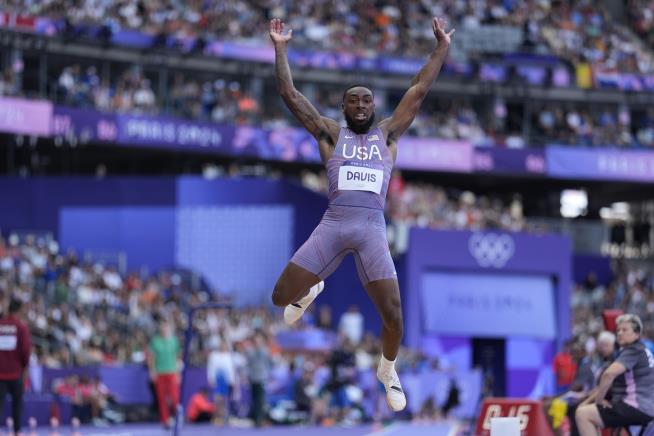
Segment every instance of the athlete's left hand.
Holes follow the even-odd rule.
[[[446,33],[444,29],[446,28],[448,23],[446,19],[437,17],[433,17],[432,22],[432,28],[437,40],[440,46],[442,44],[449,46],[451,42],[451,36],[455,33],[455,28]]]

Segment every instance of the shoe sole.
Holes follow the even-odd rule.
[[[292,321],[287,320],[286,316],[284,316],[284,320],[286,324],[290,326],[291,325],[295,324],[302,316],[304,313],[304,311],[302,311],[302,312],[297,318]]]

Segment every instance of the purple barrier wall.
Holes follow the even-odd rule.
[[[230,156],[246,156],[260,159],[320,164],[320,159],[315,139],[303,129],[289,128],[266,130],[253,126],[239,126],[225,123],[221,124],[161,116],[151,116],[108,113],[57,106],[53,107],[50,102],[15,99],[0,99],[0,131],[40,135],[73,136],[83,143],[91,141],[107,142],[126,147],[146,147],[165,148],[188,152],[213,153]],[[399,169],[469,173],[473,172],[486,173],[543,176],[574,179],[639,181],[644,182],[654,180],[654,152],[638,150],[592,149],[551,145],[544,150],[538,149],[474,148],[470,142],[430,138],[403,137],[400,141],[397,163]]]
[[[115,142],[118,136],[118,132],[116,122],[116,114],[112,113],[103,113],[91,110],[71,108],[63,106],[55,106],[53,111],[52,128],[52,134],[56,136],[74,137],[79,138],[82,143],[93,141],[104,142]]]
[[[595,148],[591,149],[575,147],[555,146],[548,146],[546,150],[549,177],[596,180],[618,180],[640,182],[654,182],[654,153],[646,151],[603,149]]]
[[[165,117],[154,117],[117,114],[116,118],[118,135],[116,143],[161,148],[182,149],[192,151],[219,151],[227,152],[232,140],[235,129],[233,125],[211,123]]]
[[[410,237],[409,250],[406,255],[406,275],[403,299],[405,318],[405,333],[407,345],[414,347],[425,347],[424,330],[427,326],[424,316],[423,288],[428,282],[424,279],[435,273],[458,274],[472,276],[479,274],[503,277],[521,276],[552,277],[554,289],[555,340],[549,339],[546,329],[543,338],[522,336],[520,326],[515,326],[515,334],[507,337],[507,386],[509,395],[527,395],[539,392],[547,392],[551,369],[551,358],[556,345],[562,343],[570,334],[569,296],[571,283],[571,242],[566,238],[552,235],[540,236],[515,233],[496,233],[441,231],[434,231],[423,229],[412,229]],[[488,289],[469,289],[465,295],[456,295],[442,303],[452,305],[451,313],[457,312],[459,317],[464,316],[464,312],[476,314],[466,318],[469,328],[477,327],[479,332],[495,317],[536,309],[535,302],[527,292],[524,296],[507,295],[501,288],[496,295],[502,295],[501,301],[477,293]],[[444,336],[432,335],[428,347],[437,355],[441,353],[449,355],[450,363],[463,365],[470,359],[471,347],[468,334],[448,339]],[[526,352],[532,357],[528,361],[520,357]],[[476,337],[486,337],[482,332]],[[449,291],[437,289],[433,292]]]
[[[126,252],[128,270],[138,270],[143,266],[156,270],[174,267],[175,208],[171,207],[140,207],[120,206],[118,207],[64,207],[60,211],[59,241],[63,250],[75,249],[82,253],[87,252],[100,254]]]
[[[144,366],[140,365],[131,365],[127,366],[100,366],[99,373],[101,379],[114,394],[118,403],[125,405],[136,404],[134,405],[150,404],[153,400],[152,393],[150,389],[148,369]]]
[[[59,229],[60,211],[66,207],[88,207],[131,206],[150,207],[173,206],[175,202],[175,178],[127,177],[98,179],[87,177],[33,177],[28,179],[16,178],[0,178],[0,194],[13,207],[0,209],[0,227],[3,231],[12,230],[47,230],[58,236]]]
[[[474,152],[474,168],[476,172],[482,172],[542,176],[547,172],[545,154],[543,150],[533,149],[512,149],[490,148],[477,148]]]
[[[466,173],[473,171],[473,160],[472,158],[474,149],[471,143],[464,141],[445,140],[430,138],[416,138],[406,137],[399,140],[398,146],[397,167],[402,169],[444,171],[462,172]]]
[[[0,97],[0,131],[21,134],[25,134],[43,136],[49,136],[51,131],[51,121],[53,108],[52,103],[45,101],[33,101],[16,98]]]
[[[72,404],[64,400],[58,400],[54,395],[48,394],[38,394],[26,393],[23,398],[23,408],[22,419],[23,431],[27,428],[31,417],[35,418],[39,426],[48,426],[53,407],[57,407],[62,425],[70,425],[70,421],[72,417]],[[9,396],[5,402],[4,413],[0,412],[0,416],[8,417],[11,416],[11,401]]]

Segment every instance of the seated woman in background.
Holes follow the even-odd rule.
[[[641,341],[642,322],[638,316],[631,314],[624,314],[617,318],[617,341],[620,349],[616,358],[601,375],[599,385],[587,400],[577,409],[576,416],[577,427],[581,436],[593,436],[598,435],[597,428],[617,428],[635,425],[645,425],[654,419],[654,357]],[[610,402],[606,399],[608,393],[612,394]]]

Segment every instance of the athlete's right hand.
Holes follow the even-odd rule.
[[[274,44],[287,43],[292,37],[292,29],[288,30],[287,34],[283,34],[285,24],[279,19],[274,18],[270,22],[270,37]]]

